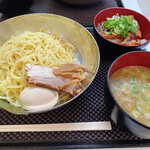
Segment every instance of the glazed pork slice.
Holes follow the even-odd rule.
[[[31,84],[33,84],[44,87],[49,88],[53,90],[58,90],[56,91],[64,92],[70,95],[74,96],[79,93],[80,90],[78,89],[77,88],[79,81],[80,80],[74,79],[66,78],[62,76],[57,76],[53,74],[53,70],[52,68],[44,67],[36,65],[31,66],[30,64],[27,64],[25,69],[27,73],[27,82]]]
[[[90,70],[79,64],[65,64],[61,65],[61,67],[57,68],[55,68],[53,69],[53,73],[56,75],[67,76],[72,76],[72,77],[76,75],[78,75],[82,72],[84,71],[85,72],[92,74],[94,74],[94,72]]]

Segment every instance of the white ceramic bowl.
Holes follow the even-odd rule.
[[[89,5],[96,2],[101,1],[99,0],[59,0],[61,1],[68,4],[75,5]]]

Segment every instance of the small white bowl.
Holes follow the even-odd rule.
[[[59,0],[61,1],[68,4],[75,5],[89,5],[93,3],[100,1],[98,0]]]

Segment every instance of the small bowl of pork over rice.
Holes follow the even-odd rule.
[[[51,14],[29,14],[12,18],[0,23],[0,77],[0,107],[14,114],[21,114],[40,113],[56,109],[67,104],[77,98],[80,94],[84,92],[94,79],[98,69],[100,60],[99,50],[96,42],[89,32],[80,24],[68,18],[62,16]]]
[[[143,15],[135,11],[129,9],[123,8],[108,8],[103,10],[98,13],[97,14],[94,19],[94,35],[99,45],[102,45],[101,48],[102,49],[101,54],[107,57],[114,58],[116,58],[121,55],[127,52],[141,50],[145,48],[150,42],[150,21]]]

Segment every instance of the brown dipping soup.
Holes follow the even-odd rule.
[[[114,73],[113,74],[110,78],[110,86],[113,94],[115,98],[122,108],[131,116],[137,120],[145,125],[150,126],[150,69],[145,67],[135,66],[129,66],[120,69]]]

